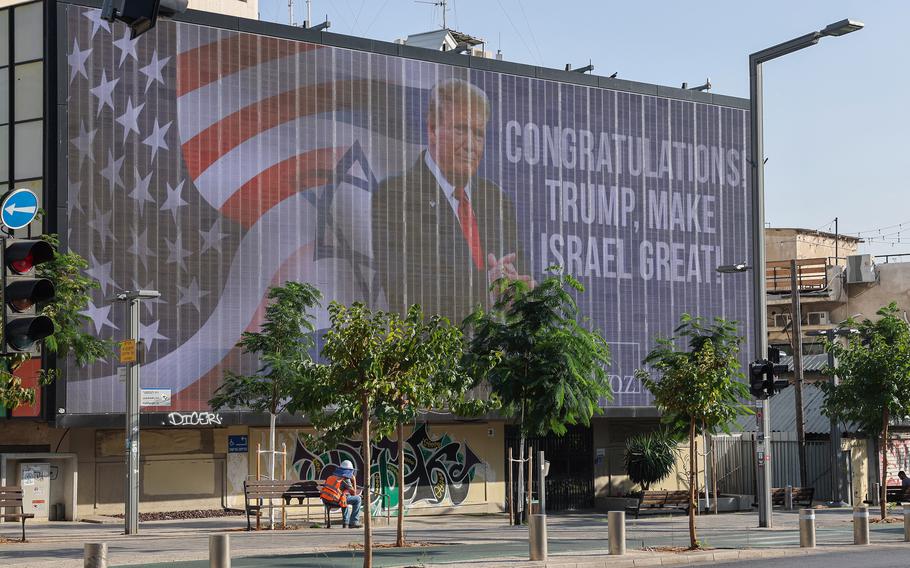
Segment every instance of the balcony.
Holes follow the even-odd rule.
[[[807,304],[832,303],[843,304],[848,300],[844,288],[844,267],[832,263],[833,259],[820,257],[796,260],[796,285],[804,312],[817,310],[805,307]],[[791,261],[790,260],[766,262],[766,279],[767,303],[769,307],[791,304],[792,279],[791,274]],[[811,329],[817,326],[810,326],[806,329]]]

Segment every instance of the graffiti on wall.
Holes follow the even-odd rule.
[[[405,441],[404,502],[408,507],[418,503],[459,506],[466,499],[472,483],[479,471],[487,472],[486,465],[466,443],[457,441],[445,433],[434,439],[429,433],[426,424],[419,424]],[[350,440],[329,451],[317,453],[307,448],[302,440],[298,437],[293,459],[293,468],[300,479],[325,479],[333,468],[326,468],[331,464],[338,465],[345,459],[353,461],[358,472],[358,483],[362,484],[363,465],[360,440]],[[381,494],[373,496],[372,505],[373,509],[381,509],[386,506],[396,510],[401,493],[397,487],[398,464],[398,446],[397,441],[384,438],[372,444],[372,461],[370,472],[373,488]]]

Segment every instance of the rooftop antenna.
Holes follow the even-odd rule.
[[[415,0],[416,3],[420,3],[432,5],[436,7],[442,7],[443,29],[447,29],[447,18],[446,14],[447,10],[447,4],[448,0]]]
[[[310,26],[312,21],[311,12],[311,0],[306,0],[306,19],[305,26],[303,27],[308,27]]]
[[[288,10],[289,18],[288,25],[292,26],[296,25],[294,24],[293,13],[293,0],[288,0]]]

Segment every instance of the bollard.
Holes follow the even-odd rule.
[[[107,568],[107,547],[106,543],[84,543],[84,568]]]
[[[905,542],[910,542],[910,507],[904,508],[904,538]]]
[[[210,568],[230,568],[231,564],[229,534],[215,534],[210,536],[209,543],[209,552]]]
[[[529,518],[529,536],[530,560],[535,561],[546,561],[548,557],[547,532],[546,515],[540,514],[532,514]]]
[[[785,489],[785,506],[786,510],[793,510],[793,496],[792,485],[788,484]]]
[[[800,509],[799,514],[799,525],[800,547],[809,548],[816,548],[815,511],[812,509]]]
[[[608,511],[608,531],[609,555],[624,555],[626,551],[625,524],[625,511]]]
[[[854,536],[854,544],[859,545],[869,545],[869,515],[867,506],[857,506],[854,510],[853,514]]]

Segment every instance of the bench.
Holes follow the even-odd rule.
[[[320,504],[322,504],[320,496],[321,482],[310,480],[245,480],[244,485],[245,509],[247,520],[247,531],[252,530],[251,521],[251,515],[255,512],[257,516],[257,528],[258,526],[258,516],[261,511],[270,507],[281,508],[295,505],[292,501],[297,500],[296,506],[306,506],[309,517],[310,499],[318,499]],[[328,509],[325,514],[328,516]]]
[[[326,528],[331,528],[331,514],[333,510],[341,510],[340,507],[324,503],[320,497],[323,480],[245,480],[244,485],[245,507],[247,519],[247,531],[252,530],[251,515],[255,512],[257,516],[257,529],[259,513],[270,506],[278,508],[292,506],[307,506],[307,520],[309,520],[310,499],[317,499],[324,511],[324,520]],[[372,496],[380,498],[382,503],[386,510],[386,521],[390,523],[389,497],[380,491],[373,491]],[[364,510],[368,510],[369,504],[363,503]],[[294,499],[298,500],[296,504],[292,503]]]
[[[642,491],[639,497],[637,506],[625,508],[627,513],[634,513],[636,519],[638,519],[642,508],[661,508],[680,509],[688,512],[690,504],[690,496],[688,490],[678,490],[674,491]]]
[[[807,508],[812,506],[814,495],[814,487],[791,487],[793,505],[802,505]],[[771,493],[772,506],[778,506],[782,507],[786,505],[786,488],[772,488]]]
[[[23,489],[18,486],[10,486],[8,487],[0,487],[0,519],[5,520],[21,520],[22,524],[22,542],[26,542],[25,529],[25,519],[34,518],[34,514],[24,512]],[[9,512],[9,509],[18,509],[18,512]]]
[[[910,503],[910,488],[905,488],[901,486],[886,486],[886,503],[895,503],[899,505],[905,502]],[[864,504],[873,505],[873,500],[864,500]]]

